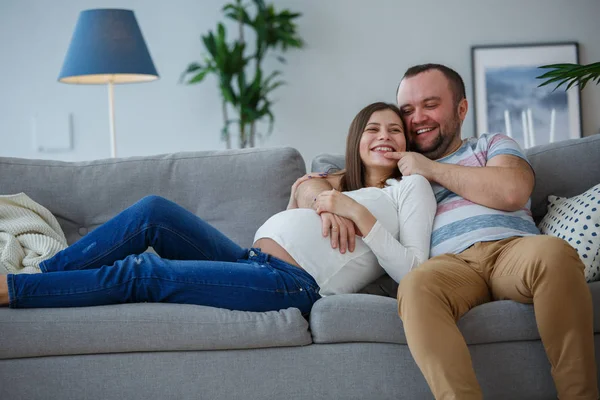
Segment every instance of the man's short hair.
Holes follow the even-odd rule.
[[[424,72],[431,70],[438,70],[447,78],[450,84],[450,87],[453,93],[454,100],[456,106],[462,99],[466,98],[466,92],[464,82],[461,76],[454,70],[444,65],[431,63],[426,64],[416,65],[407,69],[403,76],[402,80],[413,77]],[[396,93],[396,99],[397,97],[400,84],[399,83]]]

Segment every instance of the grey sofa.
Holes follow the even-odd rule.
[[[198,306],[170,304],[136,304],[83,308],[13,310],[0,308],[0,399],[115,399],[429,399],[433,398],[407,347],[394,297],[394,285],[384,278],[366,288],[362,294],[331,296],[316,302],[308,322],[296,308],[266,313],[238,312]],[[172,200],[203,217],[243,246],[250,246],[255,229],[272,214],[284,209],[293,180],[305,173],[305,162],[295,149],[277,148],[176,154],[74,163],[8,158],[0,158],[0,191],[4,194],[24,192],[54,212],[71,243],[144,195],[157,194]],[[547,360],[535,324],[533,307],[503,300],[476,307],[458,322],[469,344],[474,365],[486,399],[556,399],[556,395]],[[536,170],[537,182],[533,198],[533,214],[538,219],[545,214],[545,200],[549,194],[573,196],[600,182],[600,135],[588,137],[530,149],[527,153]],[[589,284],[595,303],[596,358],[600,361],[600,282]],[[313,160],[313,169],[329,168],[337,157],[325,155]]]

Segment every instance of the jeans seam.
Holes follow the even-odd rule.
[[[293,294],[300,293],[300,291],[294,291],[294,292],[279,290],[267,290],[255,287],[256,286],[233,285],[229,284],[217,284],[205,282],[196,283],[150,276],[151,277],[144,277],[132,278],[114,285],[101,287],[83,291],[75,291],[59,293],[49,293],[25,296],[26,298],[47,297],[61,296],[72,295],[76,295],[96,292],[108,289],[110,289],[127,284],[134,280],[151,279],[197,286],[201,285],[214,286],[223,286],[241,288],[246,288],[264,292]]]
[[[47,271],[46,266],[45,268],[44,264],[46,260],[44,260],[39,263],[40,271],[41,269],[42,273],[46,273]]]
[[[144,227],[126,237],[120,242],[114,246],[105,251],[100,255],[81,265],[78,269],[79,270],[85,269],[85,267],[95,262],[109,253],[123,246],[128,242],[131,241],[134,236],[146,231],[152,227],[159,227],[174,234],[176,236],[187,242],[191,246],[194,248],[206,258],[210,258],[200,249],[188,238],[160,224],[149,224]],[[210,261],[214,261],[212,257]]]
[[[15,293],[14,280],[14,275],[7,275],[7,284],[8,290],[9,304],[9,308],[15,308],[17,304],[17,297]]]
[[[194,244],[196,243],[187,237],[175,231],[170,229],[167,227],[160,224],[150,224],[146,227],[146,231],[151,226],[159,227],[174,234],[174,235],[187,242],[190,246],[194,248],[200,253],[204,256],[203,257],[208,259],[207,255],[201,249]],[[211,257],[211,261],[215,261],[212,259]]]
[[[315,281],[314,277],[304,270],[285,262],[285,261],[278,260],[278,262],[284,264],[286,268],[279,268],[278,266],[274,266],[269,262],[266,263],[273,269],[281,273],[285,273],[289,275],[303,290],[310,289],[318,293],[320,290],[319,284]],[[294,268],[294,270],[288,270],[288,268]]]
[[[294,271],[289,271],[286,269],[281,269],[272,265],[267,261],[266,264],[274,271],[278,273],[284,273],[288,275],[294,282],[299,289],[293,292],[289,291],[287,293],[296,293],[309,290],[313,291],[315,293],[319,293],[320,289],[319,284],[314,285],[301,276],[304,274],[308,275],[310,280],[314,281],[314,278],[307,272],[303,270],[299,270],[299,274]],[[292,267],[298,270],[298,267],[288,264],[282,261],[279,261],[286,264],[286,266]]]

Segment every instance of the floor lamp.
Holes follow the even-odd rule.
[[[79,16],[58,80],[63,83],[82,84],[108,84],[111,157],[116,158],[116,138],[114,116],[114,85],[123,83],[144,82],[155,80],[159,77],[135,17],[133,11],[120,9],[95,9],[82,11]]]

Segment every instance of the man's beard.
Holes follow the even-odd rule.
[[[439,127],[439,133],[432,144],[426,149],[421,148],[415,139],[411,140],[410,143],[411,150],[422,154],[432,160],[437,160],[445,155],[457,134],[460,134],[460,119],[457,113],[452,119],[442,126]]]

